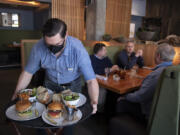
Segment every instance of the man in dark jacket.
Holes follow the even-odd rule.
[[[106,47],[105,45],[101,43],[97,43],[97,45],[96,43],[93,49],[94,54],[90,56],[91,61],[93,69],[95,73],[96,74],[100,75],[104,75],[105,73],[105,68],[109,68],[111,72],[112,71],[117,70],[119,69],[117,65],[113,65],[111,61],[107,56],[107,52]]]
[[[118,60],[117,63],[120,68],[126,69],[130,69],[135,65],[137,64],[140,68],[144,66],[144,61],[142,55],[143,55],[143,51],[140,49],[141,50],[137,50],[136,54],[134,51],[134,41],[132,40],[128,40],[124,50],[122,50],[118,56]]]
[[[90,56],[91,61],[93,69],[96,75],[104,75],[105,73],[105,68],[109,68],[110,73],[111,72],[115,70],[119,70],[119,67],[117,65],[113,65],[111,61],[107,56],[107,52],[106,47],[105,45],[101,43],[97,43],[97,45],[96,43],[93,49],[94,54]],[[98,111],[100,112],[104,111],[104,106],[106,98],[106,94],[107,92],[104,88],[100,87],[99,92],[98,107]]]

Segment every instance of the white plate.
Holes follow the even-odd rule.
[[[18,115],[15,109],[15,105],[10,106],[6,111],[6,116],[10,119],[18,121],[25,121],[35,119],[41,116],[43,112],[46,108],[44,107],[46,106],[38,102],[34,103],[35,105],[32,106],[32,116],[31,116],[27,118],[23,118],[19,116]],[[35,112],[35,108],[38,112],[38,116],[36,116]]]
[[[54,124],[50,122],[48,122],[50,121],[45,118],[48,117],[47,112],[47,110],[45,110],[42,115],[42,118],[44,122],[50,125],[55,126],[66,126],[74,124],[78,122],[82,117],[82,112],[80,110],[76,111],[74,115],[75,115],[74,118],[74,120],[70,121],[68,121],[65,119],[67,114],[65,113],[62,114],[62,117],[58,118],[59,119],[55,119],[49,118],[53,120],[58,124]]]
[[[85,104],[87,99],[86,99],[85,95],[84,95],[80,93],[79,92],[80,99],[77,104],[76,107],[79,107]]]

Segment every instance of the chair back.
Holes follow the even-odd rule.
[[[170,66],[163,71],[159,80],[158,86],[156,87],[156,91],[154,97],[152,106],[151,113],[149,121],[148,128],[149,135],[178,135],[179,123],[179,113],[180,93],[180,66]]]

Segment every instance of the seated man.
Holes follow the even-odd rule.
[[[164,68],[165,68],[172,65],[172,63],[175,53],[174,48],[168,44],[165,43],[158,46],[155,53],[155,59],[154,57],[155,62],[157,65],[149,75],[144,79],[140,88],[140,89],[132,93],[126,94],[128,95],[123,96],[118,99],[117,108],[117,112],[122,113],[128,113],[136,117],[146,121],[148,120],[150,112],[152,102],[155,91],[158,81],[159,78]]]
[[[110,71],[118,70],[119,69],[117,65],[113,65],[111,61],[107,56],[107,52],[106,47],[105,45],[101,43],[97,43],[97,45],[96,43],[93,49],[94,54],[90,56],[91,61],[93,69],[94,69],[95,74],[102,75],[106,74],[105,73],[105,68],[110,68]]]
[[[93,69],[94,69],[95,74],[102,75],[106,74],[105,73],[105,68],[110,68],[110,71],[119,70],[119,67],[117,65],[113,65],[111,61],[107,56],[107,52],[106,47],[105,45],[101,43],[97,43],[97,45],[96,43],[93,50],[94,52],[94,54],[90,56],[91,61]],[[98,107],[98,111],[101,112],[104,110],[104,106],[106,98],[106,94],[107,92],[104,88],[100,87],[99,92]]]
[[[135,65],[137,64],[140,68],[144,66],[144,63],[142,55],[143,55],[143,51],[141,50],[137,50],[136,54],[134,51],[134,41],[132,40],[128,40],[126,46],[125,44],[125,49],[121,51],[119,55],[118,54],[118,58],[117,63],[120,68],[126,69],[130,69]]]

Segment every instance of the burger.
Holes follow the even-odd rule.
[[[20,100],[29,100],[29,95],[27,93],[23,92],[21,93],[19,93],[18,96]]]
[[[63,106],[61,103],[57,102],[53,102],[49,104],[47,108],[48,112],[48,116],[51,118],[60,118],[62,116]]]
[[[31,102],[28,100],[19,100],[16,104],[16,109],[18,116],[25,118],[32,116],[32,109],[31,111],[32,106]]]

